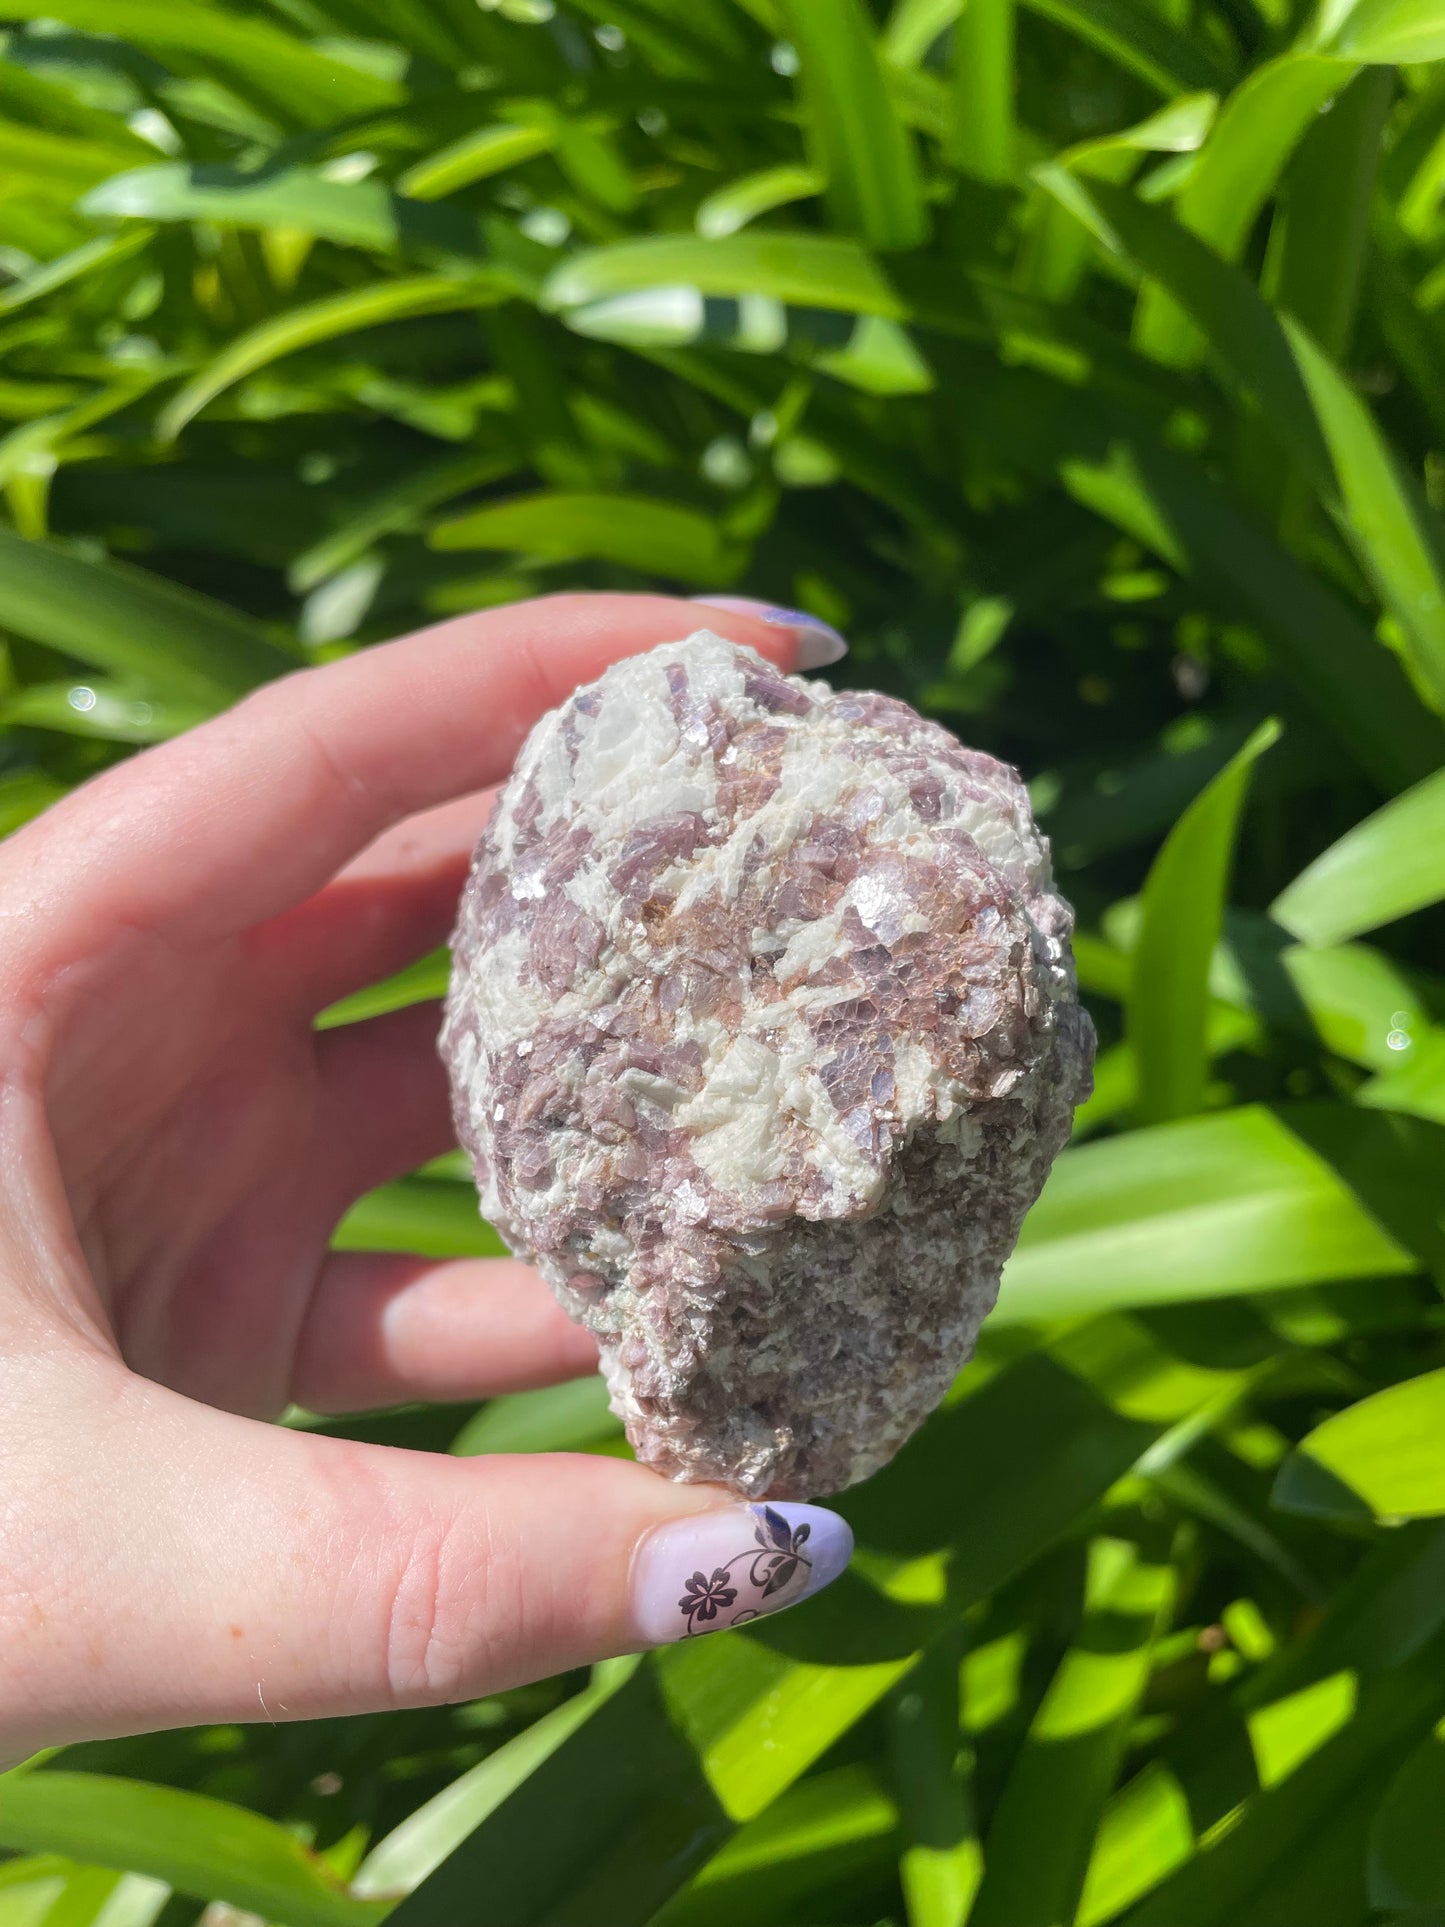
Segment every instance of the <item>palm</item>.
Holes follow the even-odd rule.
[[[69,1211],[117,1344],[132,1369],[190,1395],[249,1415],[274,1416],[295,1395],[297,1353],[332,1227],[357,1194],[446,1147],[445,1085],[432,1048],[437,1019],[430,1006],[348,1031],[316,1032],[315,1008],[367,971],[381,943],[383,965],[436,938],[455,891],[477,816],[475,805],[445,814],[406,879],[370,876],[358,929],[357,884],[336,884],[297,911],[208,944],[200,955],[129,925],[103,922],[84,935],[85,962],[50,1043],[45,1105]],[[353,900],[339,917],[335,901],[347,888]]]

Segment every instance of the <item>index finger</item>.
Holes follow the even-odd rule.
[[[81,915],[92,939],[97,915],[144,927],[183,944],[212,941],[274,916],[311,894],[379,833],[406,816],[502,779],[536,718],[614,661],[707,627],[792,669],[798,655],[797,631],[773,619],[655,595],[558,595],[470,615],[269,684],[220,717],[93,780],[13,839],[7,858],[26,870],[26,928],[63,958]]]

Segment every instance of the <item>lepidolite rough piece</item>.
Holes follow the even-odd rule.
[[[723,1481],[750,1495],[813,1496],[842,1489],[884,1464],[936,1404],[971,1351],[1017,1233],[1089,1087],[1094,1033],[1077,1001],[1068,942],[1072,913],[1051,887],[1048,854],[1018,775],[893,699],[785,677],[755,654],[704,632],[617,665],[536,726],[485,834],[462,902],[443,1043],[461,1136],[475,1163],[485,1214],[598,1339],[613,1402],[641,1459],[674,1478]]]

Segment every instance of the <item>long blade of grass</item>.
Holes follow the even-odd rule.
[[[305,1927],[376,1927],[386,1910],[378,1903],[352,1898],[295,1836],[275,1822],[240,1807],[194,1793],[107,1776],[47,1770],[0,1781],[0,1845],[20,1851],[61,1853],[149,1876],[203,1900],[221,1900]]]
[[[987,182],[1004,183],[1012,179],[1015,171],[1014,74],[1014,0],[966,0],[955,34],[953,59],[954,115],[947,146],[950,159],[965,173]]]
[[[98,34],[123,35],[148,48],[211,60],[249,91],[307,125],[323,125],[341,117],[389,106],[401,97],[397,85],[320,51],[266,21],[246,18],[194,0],[7,0],[7,18],[29,20],[58,19],[75,28]]]
[[[1396,1117],[1387,1132],[1375,1132],[1361,1112],[1342,1143],[1329,1107],[1251,1107],[1159,1126],[1068,1151],[1060,1158],[1006,1268],[995,1319],[1000,1324],[1076,1316],[1110,1307],[1187,1301],[1374,1274],[1397,1275],[1418,1268],[1415,1243],[1433,1263],[1438,1236],[1419,1224],[1413,1187],[1440,1183],[1445,1133]]]
[[[925,238],[926,217],[913,142],[895,109],[885,82],[872,27],[859,0],[782,0],[788,31],[801,59],[800,82],[812,163],[827,185],[825,189],[836,223],[879,249],[908,249]]]
[[[1210,962],[1219,937],[1238,822],[1255,762],[1280,736],[1276,722],[1262,725],[1180,817],[1151,868],[1144,887],[1142,924],[1133,954],[1133,975],[1126,1011],[1126,1030],[1138,1070],[1138,1114],[1143,1123],[1158,1123],[1202,1109],[1208,1060],[1207,1028]]]
[[[514,292],[510,277],[499,271],[488,271],[465,278],[439,274],[387,280],[317,300],[260,323],[230,343],[169,401],[158,420],[161,438],[173,441],[196,415],[225,390],[256,371],[298,351],[397,320],[485,308],[497,304]]]
[[[1381,925],[1445,897],[1445,772],[1444,768],[1373,813],[1313,861],[1275,901],[1270,910],[1276,921],[1304,942],[1315,945],[1331,944]]]
[[[1041,177],[1049,188],[1095,224],[1101,240],[1128,253],[1165,287],[1205,335],[1232,380],[1256,404],[1281,442],[1294,455],[1385,603],[1418,688],[1436,709],[1445,710],[1445,533],[1421,489],[1393,453],[1364,402],[1297,323],[1276,317],[1248,280],[1166,215],[1117,188],[1047,170]]]
[[[1121,1764],[1129,1731],[1150,1673],[1155,1642],[1172,1603],[1177,1580],[1173,1567],[1145,1562],[1129,1542],[1101,1538],[1091,1548],[1084,1623],[1075,1644],[1060,1663],[1001,1793],[985,1846],[985,1873],[969,1927],[1050,1927],[1073,1919],[1098,1825]]]
[[[95,666],[172,689],[210,707],[219,707],[250,688],[295,666],[295,660],[267,641],[257,627],[225,605],[120,562],[91,562],[59,549],[25,541],[0,528],[0,625]]]
[[[1237,260],[1257,217],[1273,191],[1287,160],[1324,105],[1349,82],[1354,69],[1340,60],[1292,52],[1255,70],[1226,102],[1175,207],[1180,222],[1226,260]],[[1197,329],[1169,292],[1153,284],[1142,291],[1133,334],[1137,347],[1170,365],[1187,366],[1199,358],[1203,346]]]

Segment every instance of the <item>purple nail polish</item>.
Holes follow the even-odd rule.
[[[655,1529],[639,1546],[632,1575],[633,1613],[641,1641],[652,1646],[737,1626],[798,1603],[827,1586],[845,1570],[853,1550],[853,1534],[843,1519],[824,1508],[782,1501],[735,1506],[686,1518]]]
[[[691,599],[698,603],[748,615],[773,625],[793,629],[798,641],[797,667],[801,670],[821,668],[836,662],[847,653],[848,644],[840,633],[808,612],[777,607],[753,598],[725,596],[700,596]]]

